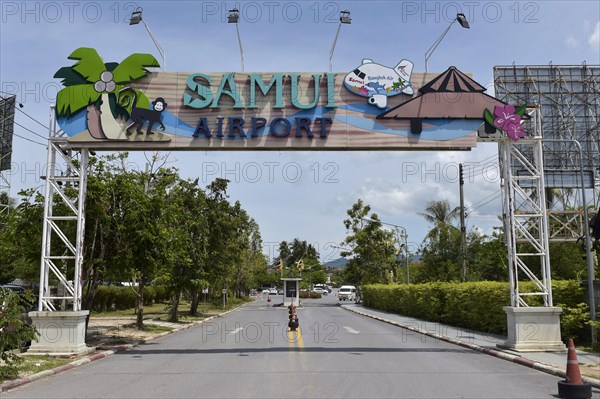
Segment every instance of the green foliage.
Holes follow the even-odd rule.
[[[154,56],[150,54],[145,54],[135,53],[137,54],[132,54],[127,57],[113,70],[114,80],[117,84],[125,84],[145,76],[148,72],[147,67],[159,67],[160,65]]]
[[[94,90],[93,86],[87,84],[83,85],[77,85],[65,87],[57,93],[56,102],[56,112],[59,117],[75,114],[89,105],[98,101],[101,95],[101,93]]]
[[[15,378],[18,373],[17,367],[21,359],[13,350],[20,349],[25,342],[30,341],[36,338],[38,333],[34,327],[25,322],[24,317],[26,310],[26,304],[31,304],[35,299],[29,294],[19,295],[10,290],[6,290],[0,289],[0,382],[6,379]]]
[[[495,230],[491,236],[482,235],[475,231],[471,231],[467,236],[467,281],[508,281],[509,273],[507,263],[507,248],[505,243],[503,234]]]
[[[113,75],[113,82],[117,84],[113,91],[108,94],[110,104],[113,117],[122,116],[128,117],[134,104],[132,96],[125,103],[121,96],[117,97],[122,91],[130,91],[134,93],[137,100],[136,106],[143,108],[149,108],[149,100],[141,90],[127,87],[129,83],[143,77],[149,72],[146,68],[159,66],[158,61],[151,54],[133,54],[124,59],[120,64],[114,63],[104,63],[95,49],[82,47],[74,51],[68,58],[77,61],[73,66],[60,68],[53,77],[62,79],[62,83],[65,87],[57,93],[56,112],[59,117],[69,116],[80,111],[89,105],[97,103],[102,93],[97,91],[93,84],[100,79],[101,74],[105,71],[111,71]]]
[[[41,194],[33,189],[20,191],[21,203],[9,213],[2,216],[2,221],[0,225],[0,282],[8,282],[18,278],[22,279],[28,282],[35,282],[39,280],[39,267],[41,247],[42,224],[44,200]],[[31,239],[35,236],[39,239]]]
[[[284,241],[280,242],[279,247],[279,256],[283,261],[285,267],[294,268],[299,261],[303,260],[305,264],[305,267],[310,264],[318,264],[319,260],[319,255],[315,247],[306,241],[295,237],[291,243]]]
[[[317,292],[307,291],[300,291],[299,296],[300,299],[305,299],[309,298],[314,299],[318,299],[322,297],[322,294]]]
[[[460,230],[451,224],[458,217],[458,208],[451,209],[448,200],[441,201],[432,201],[428,203],[424,213],[419,213],[427,222],[433,224],[426,237],[422,248],[423,266],[415,281],[455,281],[460,280],[461,272],[461,237]]]
[[[596,320],[597,321],[593,321],[589,320],[586,324],[590,326],[594,326],[596,334],[595,344],[593,345],[592,349],[597,352],[600,351],[600,321]]]
[[[100,79],[101,73],[106,69],[103,61],[95,49],[82,47],[74,50],[68,58],[69,59],[78,61],[71,68],[78,73],[89,82],[93,83]]]
[[[507,282],[484,282],[459,283],[435,282],[407,285],[367,285],[362,287],[363,302],[366,306],[421,319],[491,333],[506,334],[506,315],[502,308],[510,305],[510,289]],[[583,290],[577,281],[553,281],[553,293],[554,301],[564,308],[561,325],[563,336],[568,337],[584,327],[589,317],[581,303],[583,299]],[[531,299],[531,306],[541,306],[540,298]],[[534,288],[531,283],[522,283],[521,287],[525,290]]]
[[[390,283],[393,278],[392,271],[396,269],[397,263],[393,256],[397,251],[396,246],[398,242],[393,232],[384,229],[376,214],[370,212],[372,208],[360,199],[347,211],[348,219],[344,220],[344,225],[347,231],[347,236],[343,245],[349,249],[342,252],[341,256],[352,256],[347,266],[345,277],[348,281],[359,285],[363,283]],[[373,221],[370,222],[363,221],[367,217]]]
[[[564,339],[572,338],[576,341],[582,329],[590,319],[589,306],[585,303],[580,303],[575,306],[569,307],[562,304],[556,305],[563,308],[561,315],[561,332]]]
[[[94,302],[93,310],[99,312],[104,312],[114,310],[123,310],[130,309],[135,307],[138,295],[134,287],[120,286],[99,286],[96,292],[96,298]],[[163,286],[150,286],[145,287],[144,306],[150,306],[154,304],[166,302],[169,299],[168,288]]]
[[[199,187],[197,181],[185,181],[180,178],[177,170],[164,167],[165,159],[153,156],[145,172],[129,170],[126,153],[101,157],[91,156],[86,203],[86,217],[82,272],[84,283],[82,308],[100,310],[123,309],[170,300],[173,314],[176,318],[179,298],[187,297],[191,304],[190,313],[194,314],[201,299],[202,288],[209,287],[210,296],[218,296],[225,285],[233,296],[242,297],[253,288],[279,280],[278,276],[268,272],[266,259],[262,252],[262,242],[258,225],[242,207],[239,202],[231,203],[227,196],[227,181],[219,178],[205,189]],[[0,282],[8,282],[18,277],[33,284],[39,280],[39,274],[44,198],[35,190],[27,190],[20,193],[22,202],[9,213],[0,217]],[[57,221],[67,236],[75,237],[76,224],[69,221]],[[54,212],[56,216],[71,215],[57,196],[54,200]],[[60,255],[69,250],[58,240],[53,240],[52,255]],[[135,287],[120,287],[106,286],[108,282],[135,282]],[[64,262],[65,274],[72,275],[75,262]],[[66,186],[66,195],[71,199],[76,198],[76,189]],[[57,285],[57,281],[51,278],[50,285]],[[143,309],[137,315],[143,317]]]

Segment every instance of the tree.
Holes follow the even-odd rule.
[[[448,200],[442,200],[438,201],[430,201],[425,209],[425,212],[419,214],[429,223],[434,224],[433,228],[429,231],[428,235],[435,235],[439,229],[446,227],[457,228],[451,224],[458,218],[460,210],[458,207],[451,210]]]
[[[16,367],[23,359],[12,350],[21,348],[24,342],[30,341],[37,337],[38,333],[35,327],[25,322],[21,315],[26,312],[25,303],[33,303],[33,296],[26,294],[22,297],[18,294],[8,289],[0,289],[0,383],[5,379],[17,377],[18,371]]]
[[[483,235],[476,231],[472,231],[468,234],[467,239],[468,280],[477,281],[483,280],[490,281],[508,281],[509,275],[507,261],[507,248],[504,240],[504,236],[500,228],[496,228],[491,236]]]
[[[137,328],[143,329],[144,288],[162,273],[171,253],[169,247],[170,229],[173,219],[167,199],[167,194],[177,180],[177,175],[175,171],[167,169],[156,168],[155,164],[159,161],[157,157],[153,157],[149,172],[126,172],[116,176],[117,195],[120,203],[120,209],[118,214],[114,215],[115,229],[118,238],[116,251],[120,257],[119,261],[123,270],[128,270],[137,285],[137,297],[138,309],[136,323]]]
[[[428,202],[425,212],[419,214],[428,222],[434,224],[426,236],[422,250],[423,260],[423,266],[416,277],[415,281],[450,281],[460,279],[460,257],[461,239],[459,229],[451,224],[457,218],[459,210],[457,207],[451,210],[448,200],[445,200]]]
[[[2,216],[3,222],[0,228],[0,277],[0,282],[9,282],[18,277],[31,284],[39,281],[42,228],[44,205],[44,197],[34,189],[28,189],[18,192],[19,196],[22,197],[21,201],[13,211]]]
[[[192,182],[181,180],[171,192],[169,200],[177,219],[172,229],[172,237],[171,242],[173,253],[168,274],[168,283],[172,294],[170,320],[177,320],[179,300],[184,291],[188,291],[190,298],[190,314],[196,316],[202,288],[208,285],[207,276],[207,249],[209,230],[206,216],[207,212],[207,200],[204,191],[198,187],[198,178]]]
[[[392,283],[391,275],[395,269],[396,261],[393,256],[395,252],[395,241],[393,233],[383,229],[377,215],[373,213],[368,217],[374,221],[366,223],[362,220],[369,215],[371,207],[364,204],[362,200],[358,199],[347,212],[349,218],[343,221],[347,232],[347,236],[343,244],[351,250],[341,252],[342,257],[352,256],[347,267],[346,275],[349,280],[357,284],[370,283]]]
[[[290,263],[292,258],[292,254],[291,250],[287,241],[281,241],[279,245],[278,252],[279,250],[279,257],[283,263],[284,267],[286,267],[290,266]]]

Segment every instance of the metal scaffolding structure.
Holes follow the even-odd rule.
[[[87,180],[88,150],[82,149],[76,152],[66,148],[68,138],[57,128],[54,109],[51,109],[50,133],[48,151],[43,228],[38,311],[47,311],[65,310],[71,306],[73,311],[81,310],[81,285],[85,218],[85,204]],[[55,292],[51,288],[55,283],[58,288]]]
[[[5,213],[9,211],[9,204],[10,184],[9,175],[4,171],[0,171],[0,193],[6,193],[6,196],[0,194],[0,216]]]
[[[494,84],[497,98],[511,104],[522,104],[539,107],[541,123],[539,132],[543,132],[543,157],[546,193],[546,206],[549,219],[549,241],[579,241],[584,235],[583,203],[581,193],[582,185],[591,192],[586,205],[597,209],[600,195],[600,65],[584,65],[500,66],[494,67]],[[578,149],[571,144],[573,140],[579,142],[582,150],[584,181],[581,181]],[[520,183],[522,188],[530,187],[528,179]],[[528,173],[521,168],[515,173]],[[528,123],[526,129],[532,130],[532,126]]]
[[[0,195],[0,216],[9,210],[10,179],[9,174],[11,169],[12,153],[12,143],[14,131],[14,121],[16,97],[14,95],[9,97],[0,97],[0,193],[6,193],[6,196]]]
[[[508,250],[508,261],[511,301],[513,307],[527,307],[525,296],[542,296],[545,307],[553,306],[549,256],[548,223],[546,212],[543,148],[541,133],[541,123],[539,109],[527,112],[532,117],[531,130],[528,137],[515,142],[507,138],[498,139],[502,194],[504,228]],[[525,276],[534,283],[534,290],[527,292],[518,287],[522,276]],[[532,270],[534,265],[539,265],[539,271]],[[530,244],[517,246],[517,242]]]

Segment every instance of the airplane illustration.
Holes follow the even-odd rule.
[[[393,68],[388,67],[374,62],[370,59],[363,59],[362,64],[353,71],[347,74],[344,79],[344,84],[347,89],[353,93],[368,98],[367,102],[380,108],[386,108],[387,104],[387,97],[393,96],[403,93],[409,95],[415,94],[410,82],[410,78],[413,67],[413,63],[407,60],[403,59]]]

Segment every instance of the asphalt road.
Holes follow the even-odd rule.
[[[297,333],[287,332],[287,309],[271,307],[282,299],[277,295],[273,302],[258,301],[227,315],[147,344],[24,386],[8,393],[0,393],[0,398],[45,398],[280,398],[284,397],[309,398],[555,398],[558,378],[531,369],[351,313],[337,306],[336,297],[331,296],[306,302],[298,312],[301,330]]]

